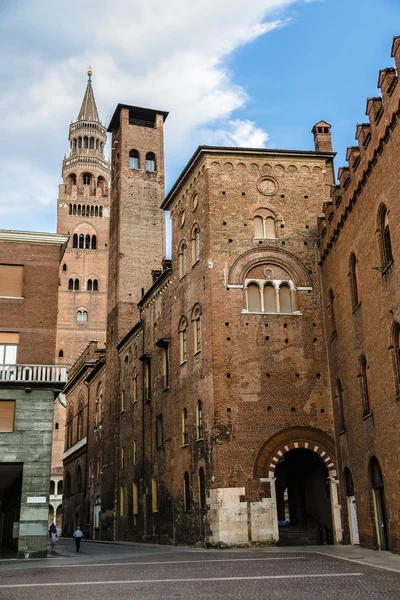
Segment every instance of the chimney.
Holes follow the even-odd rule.
[[[331,125],[324,121],[320,121],[313,126],[312,132],[314,136],[315,151],[320,152],[332,152],[332,143],[330,129],[331,131]]]

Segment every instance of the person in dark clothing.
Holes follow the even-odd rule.
[[[81,539],[83,536],[83,534],[79,527],[78,526],[76,530],[73,534],[73,538],[75,541],[76,548],[76,552],[78,552],[80,551],[80,547]]]

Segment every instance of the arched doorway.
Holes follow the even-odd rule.
[[[356,503],[353,480],[350,470],[346,467],[344,471],[344,477],[346,493],[349,525],[350,535],[351,544],[355,545],[359,545],[359,536],[358,523]]]
[[[328,472],[323,460],[314,452],[308,449],[297,448],[285,453],[277,464],[275,471],[276,483],[276,495],[280,541],[291,541],[295,544],[319,543],[321,527],[326,535],[324,542],[330,541],[332,529],[332,518]]]
[[[50,527],[54,520],[54,508],[50,503],[49,507],[48,520],[48,526]]]
[[[57,507],[56,514],[56,526],[59,531],[62,527],[62,522],[63,514],[62,505],[60,505]]]
[[[272,539],[280,544],[294,545],[320,543],[322,534],[322,542],[342,543],[343,534],[335,452],[335,446],[333,438],[323,431],[310,427],[298,426],[281,430],[267,440],[260,449],[255,459],[254,470],[254,478],[259,480],[261,488],[266,489],[266,498],[271,497],[271,513],[269,529],[272,533]],[[294,537],[284,541],[283,537],[289,534]],[[301,530],[295,533],[294,528]]]
[[[388,524],[384,486],[384,482],[382,472],[378,460],[373,456],[370,461],[370,472],[373,495],[375,519],[379,548],[382,550],[390,550],[390,542]]]

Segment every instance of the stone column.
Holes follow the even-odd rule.
[[[334,541],[335,544],[338,544],[342,543],[343,537],[343,531],[341,515],[341,505],[339,504],[339,500],[338,487],[339,481],[333,478],[329,478],[330,494],[331,499],[332,521]]]

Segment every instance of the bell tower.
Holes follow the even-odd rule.
[[[104,344],[106,332],[108,272],[108,249],[110,202],[109,182],[110,174],[110,163],[103,157],[107,137],[106,128],[99,118],[92,85],[92,71],[89,66],[87,85],[82,104],[76,121],[72,122],[69,129],[70,155],[64,157],[62,168],[63,183],[59,186],[57,217],[57,232],[71,235],[60,269],[59,305],[56,361],[70,367],[91,339]]]

